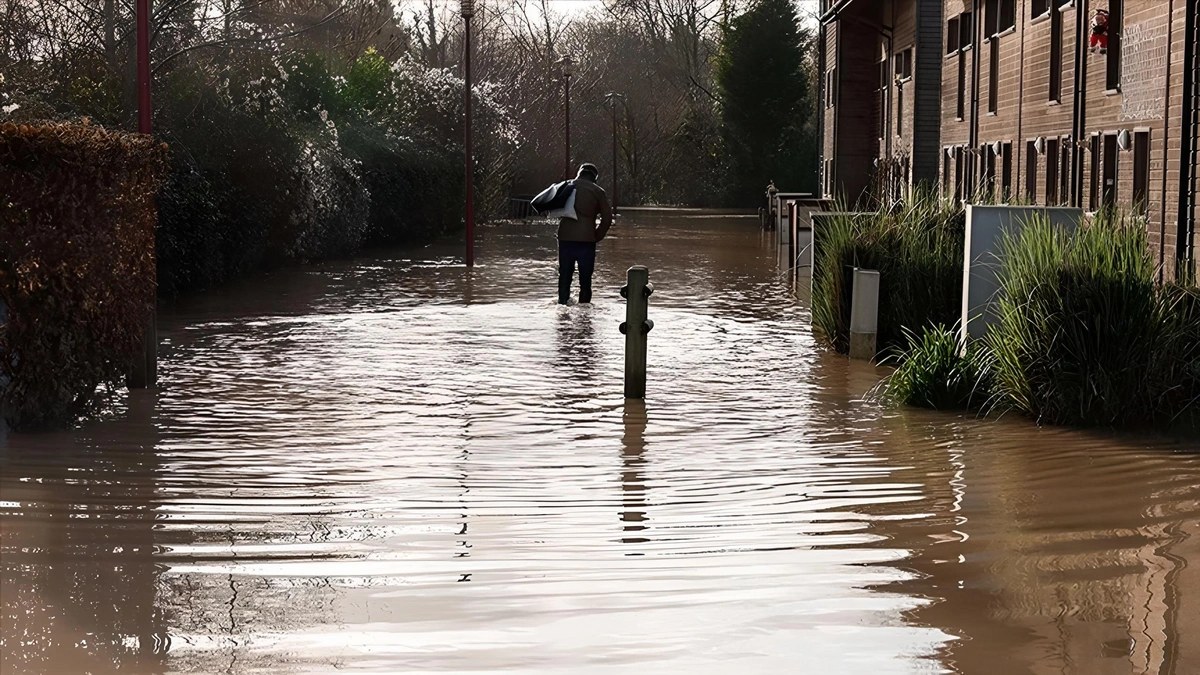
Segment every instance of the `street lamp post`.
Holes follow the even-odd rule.
[[[570,82],[573,72],[574,61],[569,55],[564,55],[559,61],[564,82],[564,102],[565,136],[564,180],[570,180],[572,167],[571,158],[570,101]]]
[[[138,129],[141,134],[151,134],[150,62],[149,35],[150,9],[150,0],[137,0],[136,9],[136,30],[139,119]]]
[[[150,46],[150,0],[136,0],[135,9],[136,61],[138,104],[138,132],[144,134],[150,134],[152,130]],[[156,385],[157,360],[156,310],[152,309],[143,328],[141,346],[129,373],[128,384],[131,389],[138,389],[152,387]],[[151,253],[152,259],[156,258],[152,243]]]
[[[615,213],[618,203],[618,177],[617,150],[618,146],[617,135],[617,118],[616,99],[625,100],[625,95],[610,92],[606,96],[612,108],[612,184],[612,207]]]
[[[472,44],[471,33],[471,20],[475,12],[475,0],[460,0],[461,4],[460,8],[465,28],[464,50],[465,92],[464,96],[465,122],[464,156],[465,168],[465,263],[468,268],[474,267],[474,230],[473,183],[474,164],[473,156],[472,107],[472,82],[471,59]]]

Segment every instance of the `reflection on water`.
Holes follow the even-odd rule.
[[[623,495],[621,518],[625,535],[622,539],[623,543],[632,544],[644,543],[649,540],[636,534],[646,529],[646,488],[642,471],[645,465],[645,441],[644,437],[647,424],[646,404],[643,400],[626,399],[624,405],[623,420],[624,432],[622,436],[622,465],[621,484]],[[642,555],[639,551],[628,555]]]
[[[467,274],[443,248],[280,273],[182,301],[161,316],[163,391],[135,395],[126,415],[67,434],[0,437],[0,578],[3,594],[0,664],[4,673],[117,672],[158,673],[375,671],[724,673],[739,672],[1200,673],[1200,461],[1196,442],[1038,429],[1021,420],[980,421],[918,411],[887,411],[863,398],[881,372],[820,351],[754,220],[643,214],[621,222],[600,248],[594,306],[557,307],[552,230],[542,225],[482,228],[481,265]],[[622,401],[621,287],[625,268],[648,264],[654,283],[648,402]]]

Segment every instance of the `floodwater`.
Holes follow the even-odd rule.
[[[986,421],[922,411],[884,409],[864,396],[885,372],[820,350],[754,219],[644,212],[623,218],[601,247],[595,306],[555,306],[553,234],[545,224],[483,227],[478,268],[468,274],[453,261],[458,249],[438,247],[287,271],[186,299],[161,313],[162,389],[137,393],[109,419],[65,434],[1,436],[2,673],[775,673],[1199,673],[1200,650],[1200,441],[1037,428],[1021,418]],[[628,265],[652,269],[648,401],[627,403],[621,397],[623,304],[617,293]]]

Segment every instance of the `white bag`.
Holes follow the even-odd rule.
[[[551,210],[541,214],[543,216],[547,218],[566,218],[574,220],[578,219],[575,209],[575,205],[577,190],[573,190],[569,196],[563,208],[559,209]]]

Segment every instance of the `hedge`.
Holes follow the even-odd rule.
[[[0,370],[8,384],[0,394],[0,413],[14,430],[69,425],[89,402],[100,383],[115,383],[124,377],[138,349],[145,322],[152,311],[155,297],[154,233],[156,214],[154,198],[164,172],[167,147],[146,136],[117,133],[86,124],[0,125],[0,298],[7,307],[7,321],[0,329]]]

